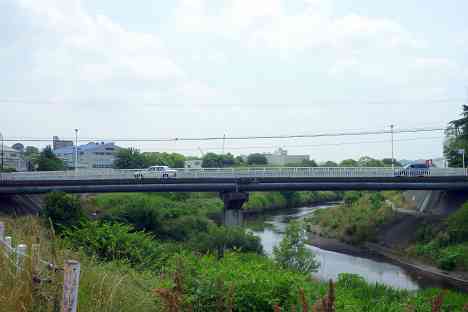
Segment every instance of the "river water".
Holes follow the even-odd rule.
[[[413,272],[409,272],[398,266],[382,260],[372,259],[354,256],[322,249],[309,245],[308,247],[315,253],[321,265],[318,271],[312,275],[324,280],[337,279],[339,273],[351,273],[358,274],[365,278],[369,283],[376,283],[376,282],[397,288],[409,290],[416,290],[420,288],[440,286],[437,281],[431,281],[421,277]],[[327,209],[335,204],[328,204],[277,211],[246,218],[244,221],[244,226],[260,237],[264,250],[268,255],[272,254],[273,247],[281,241],[285,229],[289,220],[303,218],[317,209]]]

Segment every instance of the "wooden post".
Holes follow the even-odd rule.
[[[32,273],[36,276],[39,272],[40,250],[40,245],[38,244],[32,244],[32,250],[31,248],[32,256]]]
[[[0,241],[3,241],[4,239],[5,230],[5,226],[4,222],[1,222],[0,220]]]
[[[27,245],[23,244],[19,244],[16,249],[16,260],[17,272],[19,272],[23,270],[24,266],[25,258],[27,251]]]
[[[80,262],[73,260],[66,260],[64,267],[64,273],[63,296],[62,308],[61,312],[77,312],[78,292],[79,287],[80,267]]]

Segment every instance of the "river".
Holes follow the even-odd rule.
[[[408,271],[403,268],[382,259],[373,258],[373,259],[349,255],[322,249],[309,245],[308,246],[316,255],[321,264],[319,270],[312,275],[323,280],[337,279],[339,273],[351,273],[358,274],[365,278],[369,283],[379,283],[396,288],[410,290],[415,290],[428,287],[441,287],[440,281],[424,278],[416,273]],[[337,204],[320,205],[275,211],[249,217],[244,220],[244,226],[260,237],[264,250],[268,255],[272,254],[273,247],[281,241],[285,229],[289,220],[303,218],[317,209],[326,209]]]

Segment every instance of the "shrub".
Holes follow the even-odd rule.
[[[306,233],[303,224],[299,223],[296,221],[291,221],[288,225],[283,239],[282,240],[279,245],[274,247],[273,252],[274,258],[277,263],[283,267],[295,270],[299,272],[306,273],[317,271],[319,264],[315,257],[314,253],[306,247]]]
[[[259,254],[263,254],[263,248],[258,237],[242,228],[210,225],[207,232],[200,232],[190,240],[189,245],[195,250],[202,252],[207,252],[211,253],[218,252],[218,255],[222,255],[225,250],[236,250],[242,252],[253,252]]]
[[[127,262],[134,266],[141,267],[151,267],[158,263],[160,255],[160,245],[154,240],[152,236],[141,231],[135,231],[131,226],[115,223],[112,224],[103,222],[94,221],[84,223],[78,228],[67,229],[64,234],[69,244],[84,251],[88,255],[95,256],[102,260],[107,261],[117,260]]]
[[[465,203],[460,209],[451,215],[447,219],[447,228],[450,238],[452,242],[462,242],[468,240],[468,203]]]
[[[73,195],[66,194],[61,192],[52,192],[47,195],[45,201],[45,206],[41,213],[42,216],[48,219],[50,219],[55,228],[60,231],[66,227],[79,225],[86,217],[81,206],[79,198]]]

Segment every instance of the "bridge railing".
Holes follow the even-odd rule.
[[[183,168],[177,169],[177,178],[239,178],[284,177],[349,178],[393,177],[432,176],[436,177],[451,176],[468,176],[467,170],[462,168],[441,168],[419,169],[412,169],[381,167],[253,167],[251,168],[214,168],[192,169]],[[134,172],[142,169],[83,169],[76,171],[26,172],[0,173],[0,181],[23,180],[84,180],[117,179],[134,179]]]

